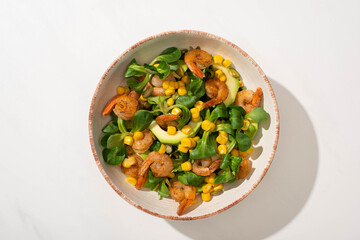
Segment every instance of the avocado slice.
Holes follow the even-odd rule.
[[[229,94],[227,98],[224,102],[224,103],[227,107],[229,106],[235,101],[236,95],[240,86],[239,79],[235,78],[230,75],[229,69],[221,65],[216,65],[214,64],[212,68],[215,71],[219,69],[224,73],[227,79],[226,82],[225,82],[229,90]]]
[[[162,143],[173,145],[181,144],[180,143],[182,138],[187,137],[194,137],[200,128],[201,126],[202,121],[195,122],[191,121],[187,124],[194,130],[188,135],[182,133],[179,129],[175,135],[170,135],[157,124],[155,120],[154,119],[149,126],[150,131],[156,136],[158,140]]]

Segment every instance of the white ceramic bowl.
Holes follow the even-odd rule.
[[[190,220],[208,217],[221,212],[237,204],[249,194],[259,183],[266,173],[273,159],[277,145],[279,133],[279,115],[276,100],[271,86],[265,74],[250,56],[234,44],[220,37],[208,33],[189,30],[181,30],[162,33],[143,40],[135,44],[118,57],[103,75],[95,91],[91,104],[89,116],[89,133],[91,146],[96,163],[107,181],[116,192],[130,204],[148,213],[164,218],[180,220]],[[134,58],[141,64],[149,62],[166,48],[173,46],[178,47],[179,49],[199,46],[204,50],[212,54],[219,54],[231,60],[242,77],[247,88],[255,90],[258,86],[263,89],[264,95],[263,107],[269,114],[271,118],[261,124],[258,133],[254,140],[256,147],[251,157],[253,164],[253,170],[246,180],[237,181],[232,184],[224,184],[225,191],[208,202],[200,201],[186,210],[184,215],[180,216],[176,214],[178,203],[168,198],[159,199],[157,192],[144,190],[138,191],[130,184],[125,181],[125,177],[119,166],[112,166],[105,163],[102,156],[102,148],[99,142],[103,134],[101,130],[110,121],[110,117],[103,118],[101,113],[106,104],[116,93],[116,88],[120,85],[126,86],[124,74],[129,63]]]

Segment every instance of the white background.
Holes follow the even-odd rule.
[[[238,239],[360,239],[360,151],[358,122],[360,115],[360,69],[360,5],[358,1],[150,1],[0,1],[0,192],[0,239]],[[226,38],[239,46],[255,59],[269,78],[278,100],[280,115],[280,139],[277,152],[270,170],[261,183],[246,199],[231,209],[207,219],[188,222],[178,222],[156,218],[131,206],[115,193],[102,176],[93,159],[88,138],[88,112],[93,92],[103,73],[115,58],[134,43],[156,33],[180,29],[192,29],[206,31]]]

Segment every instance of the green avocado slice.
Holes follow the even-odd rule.
[[[215,63],[212,67],[214,71],[218,70],[219,69],[224,73],[227,79],[226,81],[226,85],[227,85],[229,90],[229,94],[227,98],[224,102],[224,103],[227,107],[231,105],[235,101],[236,95],[240,86],[239,79],[235,78],[230,75],[229,69],[221,65],[215,65]]]

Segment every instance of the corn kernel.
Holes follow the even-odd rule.
[[[227,79],[225,75],[226,74],[224,74],[220,76],[219,79],[220,81],[225,82]]]
[[[154,64],[153,66],[157,68],[159,65],[159,63]]]
[[[128,177],[127,176],[126,181],[133,185],[136,185],[137,181],[137,179],[133,177]]]
[[[199,111],[203,110],[203,101],[197,101],[194,106],[195,109],[196,107]]]
[[[223,135],[221,135],[219,134],[217,138],[216,139],[216,140],[219,144],[224,145],[227,143],[228,139],[228,137]]]
[[[227,145],[220,145],[219,144],[218,149],[220,155],[226,154],[227,147],[225,146]]]
[[[204,185],[203,184],[202,189],[203,193],[207,193],[211,192],[212,188],[212,184],[209,183]]]
[[[190,138],[191,144],[191,148],[195,148],[196,144],[196,141],[192,138]]]
[[[170,96],[174,94],[176,92],[174,91],[176,90],[172,89],[169,88],[165,90],[165,94],[166,96]]]
[[[179,88],[179,83],[178,82],[174,82],[174,86],[176,90],[177,89]]]
[[[175,135],[177,131],[176,127],[172,126],[168,126],[167,130],[167,134],[171,135]]]
[[[206,183],[211,184],[213,185],[215,180],[216,175],[217,174],[213,173],[211,175],[206,177],[205,180]]]
[[[125,87],[124,90],[124,94],[129,94],[130,92],[130,91],[129,87]]]
[[[219,131],[219,135],[220,135],[228,137],[228,133],[224,131]]]
[[[122,95],[126,92],[125,91],[124,87],[121,87],[121,86],[117,88],[117,93],[118,95]]]
[[[243,131],[247,130],[250,124],[249,120],[244,120],[244,124],[242,128],[240,129],[243,130],[245,130]]]
[[[163,80],[162,86],[164,89],[168,89],[170,84],[169,85],[170,81],[169,80],[165,80],[164,82]]]
[[[174,99],[173,98],[169,98],[168,100],[167,98],[167,104],[168,106],[172,106],[174,103]]]
[[[196,118],[192,117],[191,121],[196,122],[198,122],[200,120],[200,116]]]
[[[219,79],[222,75],[224,75],[223,71],[219,69],[215,71],[215,77]]]
[[[180,144],[179,146],[178,144],[178,149],[180,152],[187,153],[189,149],[185,147]]]
[[[190,138],[185,138],[187,137],[181,139],[181,145],[187,148],[191,148],[191,142]]]
[[[184,87],[185,87],[185,83],[182,81],[178,81],[178,84],[179,88]]]
[[[176,89],[175,86],[175,82],[173,81],[169,81],[169,88],[168,89],[176,90],[174,89]]]
[[[135,132],[133,137],[135,141],[136,140],[141,140],[145,137],[144,136],[143,132]]]
[[[175,176],[176,175],[172,172],[167,176],[170,178],[174,178]]]
[[[165,145],[163,144],[162,143],[158,152],[159,153],[164,154],[165,152]]]
[[[181,166],[182,170],[185,171],[191,171],[192,167],[191,163],[188,161],[187,161],[181,164]]]
[[[201,125],[202,129],[205,131],[211,131],[213,127],[214,124],[208,120],[204,120]]]
[[[240,156],[240,151],[238,149],[235,149],[231,150],[230,154],[232,155],[230,156]]]
[[[214,191],[219,191],[223,189],[223,184],[221,183],[214,185],[213,190]]]
[[[228,59],[225,59],[223,62],[223,66],[227,68],[228,67],[230,66],[232,62]]]
[[[189,84],[190,83],[190,79],[189,76],[185,75],[184,75],[181,80],[182,81],[186,84]]]
[[[182,132],[187,135],[188,135],[192,132],[192,128],[188,125],[186,125],[181,129],[181,133]]]
[[[144,98],[143,95],[140,95],[140,99],[143,101],[147,101],[147,98]]]
[[[212,123],[211,121],[211,126],[210,130],[213,131],[214,131],[216,127],[215,123]]]
[[[245,157],[249,155],[253,152],[254,149],[252,145],[248,150],[244,152],[240,152],[239,155],[241,157]]]
[[[206,202],[211,200],[211,196],[210,193],[202,193],[201,196],[203,201],[207,201]]]
[[[218,65],[222,64],[223,60],[223,57],[219,55],[215,55],[213,58],[214,62],[214,64],[218,64]]]
[[[179,115],[183,112],[182,111],[180,108],[176,107],[172,109],[171,114],[175,115]]]
[[[182,87],[178,89],[178,94],[181,96],[183,96],[187,94],[187,91],[185,87]]]
[[[199,138],[201,137],[197,136],[192,139],[196,142],[197,142],[197,141],[201,139]]]
[[[200,112],[198,108],[193,108],[191,109],[190,110],[190,111],[192,115],[193,118],[197,118],[200,117]]]
[[[135,157],[131,157],[124,159],[124,161],[122,162],[122,166],[126,168],[130,168],[132,165],[136,164],[136,160]]]
[[[124,144],[131,146],[132,146],[132,145],[134,141],[132,137],[130,136],[126,136],[124,139]]]

